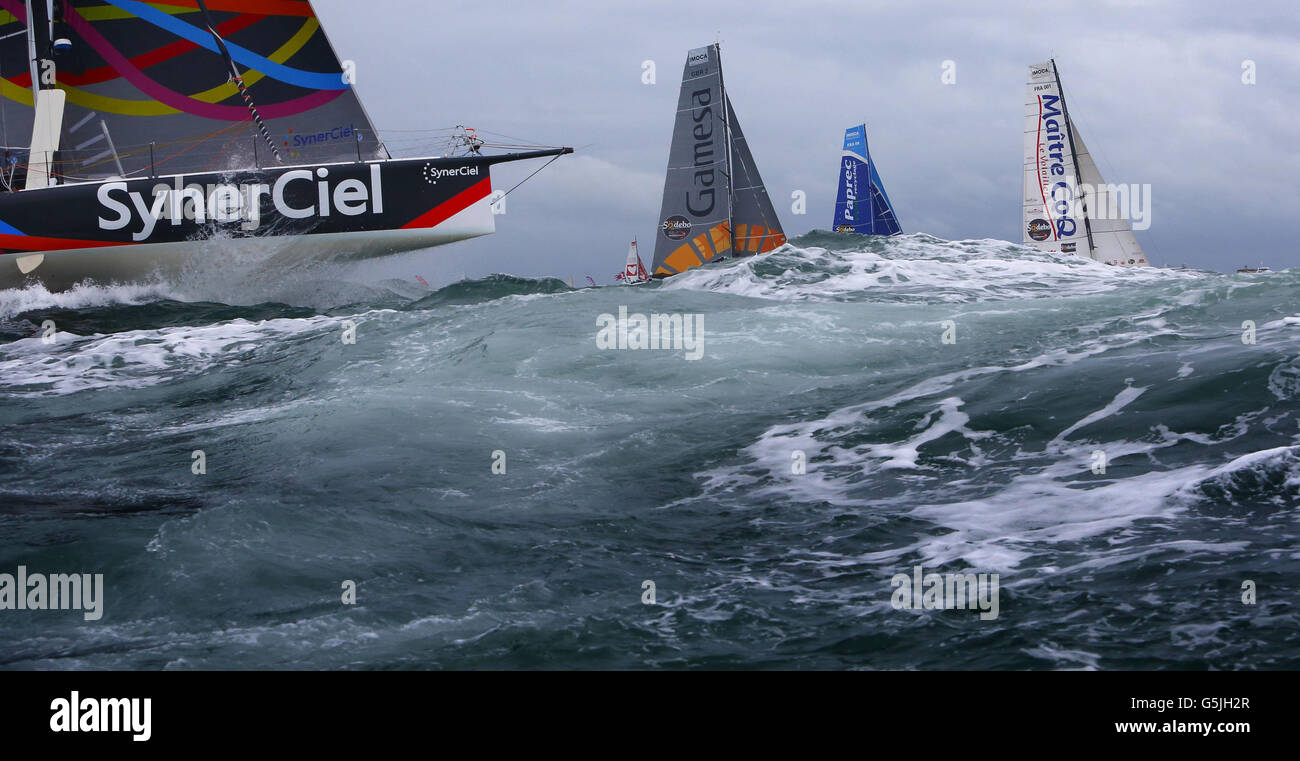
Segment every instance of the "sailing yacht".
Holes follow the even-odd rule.
[[[644,265],[639,256],[636,239],[630,245],[624,271],[615,276],[616,280],[620,281],[625,285],[638,285],[647,282],[651,279]]]
[[[869,235],[894,235],[902,232],[893,208],[885,192],[874,162],[869,152],[864,123],[845,130],[833,227],[833,231]]]
[[[666,175],[662,204],[651,270],[656,279],[678,274],[708,261],[767,252],[787,242],[724,85],[719,44],[690,50],[685,64]]]
[[[273,251],[277,257],[357,260],[444,244],[493,233],[490,168],[499,163],[572,153],[559,146],[485,156],[477,133],[463,131],[464,155],[394,159],[377,136],[353,85],[351,64],[341,65],[309,1],[171,0],[164,4],[119,0],[0,0],[0,137],[6,147],[0,171],[0,287],[17,287],[36,280],[51,288],[65,288],[84,280],[127,281],[179,266],[191,256],[237,256],[242,250]],[[204,238],[222,238],[220,247],[203,247]]]
[[[1024,193],[1022,227],[1024,244],[1043,250],[1079,254],[1107,264],[1121,266],[1150,266],[1128,222],[1118,210],[1118,206],[1089,152],[1067,106],[1056,64],[1050,60],[1030,67],[1025,110],[1026,124],[1024,136]]]

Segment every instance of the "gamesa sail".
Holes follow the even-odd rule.
[[[864,125],[846,128],[841,163],[833,229],[837,232],[852,232],[862,234],[894,235],[902,232],[895,213],[881,182],[868,148]]]
[[[651,270],[656,278],[676,274],[716,258],[766,252],[786,242],[784,234],[723,85],[719,46],[715,44],[689,51],[683,74]]]
[[[784,234],[745,138],[735,111],[728,96],[726,102],[729,119],[732,172],[732,217],[735,233],[733,237],[735,255],[739,256],[769,251],[785,242]]]
[[[1148,265],[1147,260],[1136,240],[1127,219],[1114,211],[1108,189],[1069,115],[1055,62],[1031,65],[1027,88],[1022,233],[1025,244],[1044,250],[1078,254],[1112,265]]]

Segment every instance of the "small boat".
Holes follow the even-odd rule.
[[[1235,271],[1239,274],[1249,274],[1271,272],[1270,268],[1266,267],[1262,263],[1257,267],[1250,267],[1249,265],[1245,265]]]
[[[836,232],[870,235],[894,235],[902,232],[893,208],[885,192],[874,162],[870,156],[864,124],[846,128],[843,147],[834,219],[832,229]]]
[[[490,155],[481,152],[485,141],[469,128],[458,133],[460,151],[419,158],[394,158],[380,140],[353,86],[352,63],[341,63],[309,1],[185,0],[173,3],[0,0],[0,106],[3,110],[4,163],[0,165],[0,289],[39,282],[52,289],[68,288],[83,280],[131,281],[184,268],[189,261],[272,255],[279,261],[359,260],[435,246],[495,232],[490,169],[496,164],[573,152],[569,148],[549,147]]]
[[[615,279],[626,285],[637,285],[647,282],[651,279],[646,268],[640,258],[637,247],[637,241],[634,239],[630,246],[624,271],[616,275]]]
[[[1118,213],[1098,213],[1117,207],[1117,199],[1113,199],[1070,114],[1055,62],[1051,60],[1030,67],[1025,115],[1024,150],[1024,182],[1022,230],[1024,244],[1041,250],[1076,254],[1115,266],[1150,266],[1134,234],[1128,220]]]
[[[668,277],[712,261],[767,252],[787,242],[724,85],[718,43],[689,51],[684,69],[669,156],[651,271],[653,278]]]

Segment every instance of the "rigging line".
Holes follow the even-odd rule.
[[[277,163],[284,163],[280,152],[262,118],[224,41],[214,28],[204,0],[197,0],[197,4],[203,15],[204,21],[216,44],[227,63],[230,69],[230,79],[237,87],[262,136],[274,155]]]
[[[229,138],[221,148],[217,154],[215,154],[205,167],[205,171],[214,171],[221,160],[227,155],[230,148],[237,141],[245,136],[236,133]]]
[[[478,129],[477,131],[481,133],[492,135],[518,141],[524,144],[531,145],[538,145],[522,138],[484,129]],[[557,146],[545,146],[548,147],[559,147]]]
[[[540,172],[552,164],[564,154],[558,154],[541,167],[526,177],[509,190],[504,193],[501,198],[503,199],[516,189]]]
[[[151,147],[158,148],[182,145],[188,143],[189,145],[176,153],[156,161],[152,166],[157,167],[207,143],[217,137],[241,126],[247,122],[236,122],[206,135],[175,140],[170,142],[155,144]],[[135,157],[146,153],[148,146],[142,146],[134,150],[119,151],[119,157]],[[140,170],[136,170],[126,173],[127,176],[142,175],[152,169],[147,168]],[[83,170],[107,163],[107,159],[80,168]],[[54,173],[58,176],[76,179],[74,175],[64,173]],[[25,169],[29,169],[29,164],[20,162],[17,166]]]
[[[424,133],[447,132],[452,132],[456,130],[456,127],[438,128],[412,129],[404,129],[386,128],[377,128],[376,131],[382,133],[398,132],[407,133]]]
[[[244,123],[245,122],[236,122],[229,127],[201,138],[191,140],[191,145],[169,156],[153,162],[151,166],[155,171],[157,166],[164,164],[177,158],[182,155],[203,145],[217,136]],[[178,145],[185,141],[176,141],[167,145]]]

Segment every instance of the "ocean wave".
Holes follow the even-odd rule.
[[[1300,272],[1234,275],[1186,269],[1119,269],[993,240],[946,241],[919,234],[876,240],[815,231],[762,256],[715,262],[651,286],[571,289],[556,279],[495,275],[430,290],[409,282],[345,283],[321,274],[241,292],[215,281],[0,292],[0,529],[0,570],[94,561],[112,576],[117,601],[104,627],[88,631],[73,620],[3,618],[0,664],[105,668],[615,666],[935,667],[937,651],[970,653],[967,666],[1004,668],[1300,666],[1292,635],[1300,613],[1284,599],[1300,566]],[[948,611],[894,611],[889,579],[915,567],[1002,574],[1003,612],[994,623]],[[681,349],[618,351],[597,346],[598,320],[621,311],[699,316],[703,323],[701,358],[687,361]],[[361,604],[340,611],[337,592],[343,579],[360,581]],[[1242,580],[1260,582],[1260,607],[1240,604]],[[658,603],[642,604],[643,582],[657,584]],[[205,452],[207,473],[192,472],[192,453]]]

